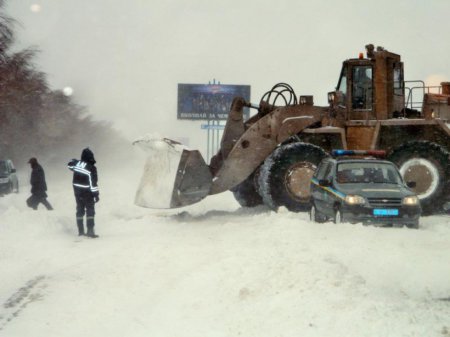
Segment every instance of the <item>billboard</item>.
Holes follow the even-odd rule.
[[[248,85],[197,84],[178,84],[178,101],[177,118],[191,120],[226,120],[234,97],[239,96],[244,98],[248,103],[250,100],[250,86]],[[244,107],[244,117],[246,120],[249,116],[249,109]]]

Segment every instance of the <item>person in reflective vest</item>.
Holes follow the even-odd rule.
[[[78,230],[78,236],[85,235],[92,238],[99,237],[95,233],[94,229],[95,223],[95,205],[99,200],[99,189],[97,184],[98,178],[95,158],[93,152],[88,148],[84,148],[81,155],[81,160],[73,159],[68,163],[68,167],[73,173],[73,186],[76,203],[76,219]],[[84,229],[84,217],[86,214],[86,226],[87,230],[86,235]]]

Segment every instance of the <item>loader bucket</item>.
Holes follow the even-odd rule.
[[[179,143],[163,138],[165,139],[142,139],[132,143],[137,145],[149,154],[145,165],[144,170],[135,198],[135,204],[139,206],[151,208],[175,208],[189,205],[200,201],[209,194],[212,181],[212,176],[208,167],[198,150],[189,150]]]

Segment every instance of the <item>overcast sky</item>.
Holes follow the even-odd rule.
[[[449,45],[446,37],[449,31],[450,0],[349,0],[343,1],[323,0],[319,1],[283,0],[272,1],[158,0],[89,0],[85,1],[65,0],[8,0],[6,7],[7,13],[21,23],[17,27],[18,47],[37,46],[41,51],[37,63],[39,69],[47,73],[52,89],[61,89],[68,86],[74,88],[74,101],[88,107],[90,113],[98,119],[109,120],[130,139],[146,133],[159,132],[162,136],[187,138],[192,148],[197,147],[206,140],[206,132],[200,129],[200,122],[176,122],[177,83],[207,83],[215,78],[223,84],[240,84],[251,85],[252,101],[257,103],[262,95],[279,81],[292,85],[297,94],[313,94],[316,104],[326,105],[326,94],[335,88],[343,59],[357,57],[367,43],[383,46],[390,51],[400,54],[405,64],[405,78],[412,80],[450,80]]]

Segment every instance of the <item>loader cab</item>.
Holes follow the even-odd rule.
[[[367,50],[367,58],[363,58],[361,53],[359,58],[344,61],[336,90],[337,107],[345,114],[345,120],[349,121],[356,120],[382,120],[390,118],[399,114],[404,107],[404,93],[403,64],[400,60],[400,56],[381,49],[376,51],[372,50]]]
[[[358,64],[352,64],[346,61],[342,69],[337,88],[340,93],[341,100],[340,104],[342,107],[349,108],[353,111],[373,111],[373,68],[371,64],[362,63]]]

